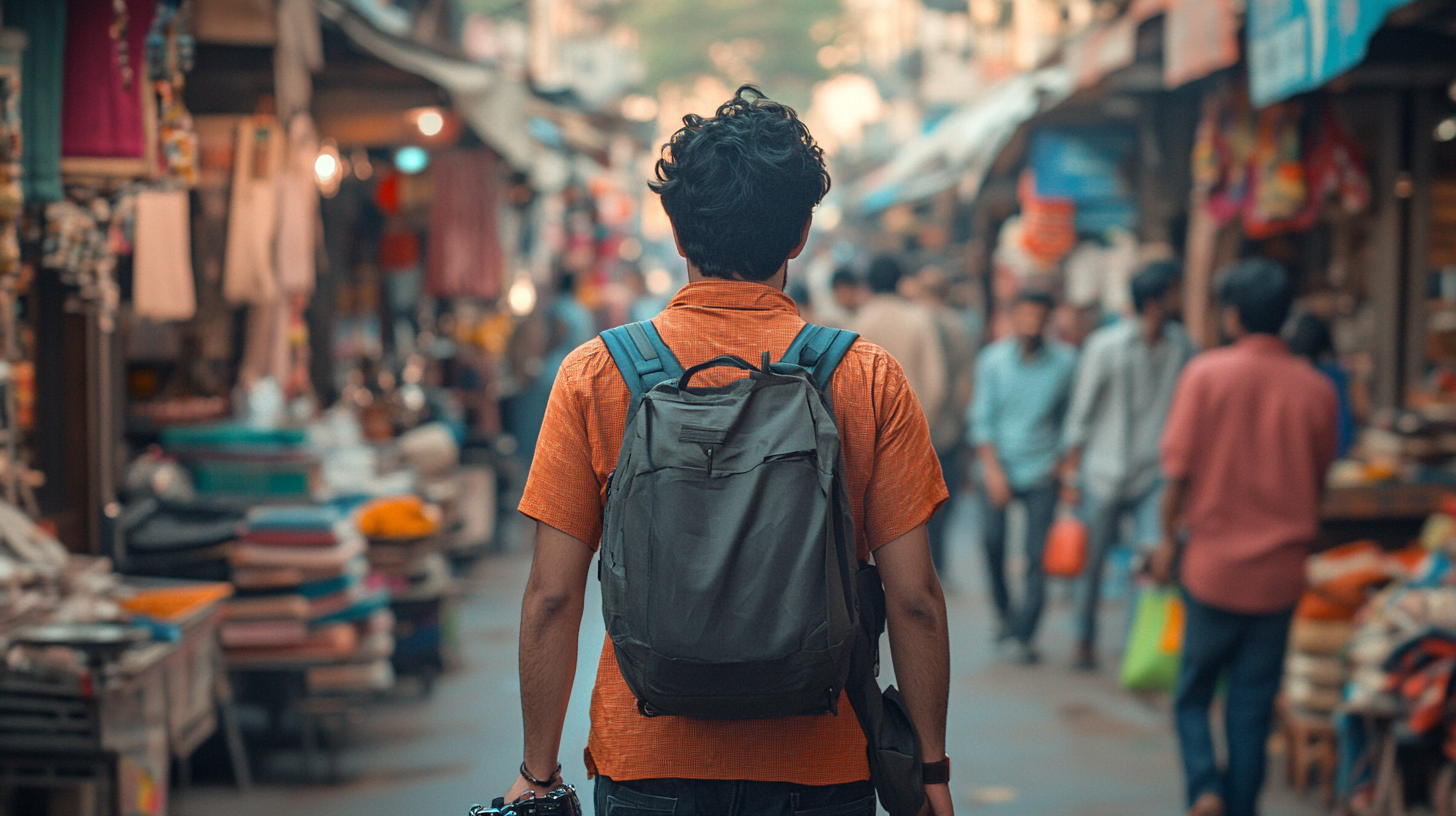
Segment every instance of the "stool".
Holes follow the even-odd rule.
[[[1301,795],[1308,793],[1311,769],[1318,769],[1322,801],[1325,807],[1333,806],[1334,799],[1334,779],[1337,767],[1338,755],[1335,724],[1327,717],[1298,711],[1284,703],[1279,710],[1280,728],[1287,748],[1286,771],[1289,784]]]

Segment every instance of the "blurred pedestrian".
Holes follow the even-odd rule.
[[[979,459],[984,506],[983,539],[994,606],[999,622],[997,643],[1015,639],[1018,659],[1029,666],[1040,660],[1034,642],[1044,602],[1045,576],[1042,567],[1043,551],[1059,498],[1059,483],[1067,467],[1061,459],[1061,435],[1076,366],[1074,351],[1045,337],[1054,302],[1050,295],[1037,291],[1022,291],[1011,308],[1010,321],[1015,334],[984,348],[977,358],[970,435]],[[1012,606],[1006,576],[1007,509],[1015,500],[1026,509],[1026,569],[1021,604]]]
[[[1274,702],[1279,689],[1292,612],[1304,589],[1305,561],[1319,528],[1319,508],[1327,470],[1336,455],[1338,401],[1328,380],[1291,352],[1279,336],[1294,295],[1285,269],[1270,260],[1254,259],[1235,264],[1219,281],[1220,327],[1231,344],[1190,361],[1177,385],[1162,442],[1162,461],[1168,482],[1162,517],[1163,541],[1149,559],[1150,573],[1163,584],[1179,578],[1187,596],[1183,662],[1176,692],[1175,715],[1191,816],[1254,816],[1263,781]],[[1218,768],[1208,709],[1221,678],[1227,678],[1225,713],[1227,765]]]
[[[840,266],[834,273],[831,279],[831,289],[836,306],[850,319],[854,317],[869,296],[863,281],[855,273],[852,269],[846,266]]]
[[[873,260],[866,281],[872,294],[858,310],[850,327],[867,340],[882,347],[900,364],[911,387],[928,418],[942,405],[948,390],[944,350],[936,321],[930,311],[898,294],[903,274],[900,264],[893,257],[881,256]]]
[[[668,301],[666,297],[652,293],[647,286],[646,279],[639,266],[632,264],[627,267],[623,274],[623,283],[630,296],[627,312],[627,322],[640,322],[654,318],[664,309]]]
[[[1130,288],[1136,316],[1093,332],[1082,351],[1063,437],[1070,473],[1077,475],[1077,487],[1068,491],[1070,504],[1081,504],[1089,532],[1089,555],[1083,580],[1074,668],[1091,671],[1097,667],[1096,649],[1097,621],[1105,563],[1127,518],[1133,520],[1132,546],[1149,549],[1160,541],[1159,514],[1163,482],[1159,457],[1159,443],[1177,378],[1195,350],[1182,326],[1171,318],[1177,314],[1181,293],[1182,266],[1171,260],[1149,263],[1133,277]]]
[[[914,299],[933,316],[944,353],[946,388],[939,406],[925,406],[931,430],[931,436],[951,498],[930,521],[929,532],[932,558],[938,571],[944,576],[946,572],[946,542],[950,516],[961,486],[965,445],[966,418],[970,402],[976,348],[966,331],[964,318],[949,304],[950,282],[941,267],[927,265],[915,275]]]
[[[1312,313],[1302,312],[1295,318],[1288,341],[1291,352],[1310,361],[1320,372],[1330,379],[1339,400],[1338,444],[1337,456],[1344,457],[1353,442],[1355,430],[1355,424],[1350,395],[1350,377],[1335,354],[1333,336],[1328,323]]]
[[[763,354],[779,360],[805,325],[784,290],[789,265],[807,242],[812,212],[830,186],[821,151],[794,112],[745,86],[711,118],[688,116],[663,151],[653,189],[659,193],[688,267],[689,282],[649,326],[679,363],[690,368],[729,354],[757,363]],[[842,693],[836,692],[839,717],[829,713],[756,720],[717,720],[652,715],[627,684],[610,637],[604,644],[593,693],[586,762],[596,781],[596,813],[659,812],[690,816],[801,812],[869,815],[876,809],[864,734]],[[891,656],[922,754],[929,814],[953,816],[944,743],[949,677],[949,646],[944,599],[930,559],[924,525],[945,498],[927,423],[900,367],[883,349],[856,339],[832,377],[833,407],[857,558],[877,565],[885,593]],[[525,757],[507,800],[532,792],[542,797],[562,781],[558,753],[573,682],[588,576],[604,530],[604,487],[617,467],[632,393],[607,344],[598,338],[568,357],[558,377],[520,511],[538,522],[532,567],[522,607],[520,665]],[[733,620],[655,620],[667,640],[711,652],[714,633],[743,634],[746,615],[766,633],[794,626],[774,617],[782,599],[755,597],[750,580],[733,586],[744,602]],[[695,560],[696,547],[683,547],[679,563],[654,566],[653,593],[701,592],[687,581],[725,567]],[[712,475],[713,438],[730,430],[685,426],[684,450],[705,455]],[[718,475],[677,480],[674,495],[700,497],[708,482],[730,483],[735,460],[727,460]],[[741,535],[773,537],[781,520],[768,516],[738,519]],[[732,385],[735,373],[720,367],[701,373],[702,385]],[[775,497],[755,496],[764,513],[800,510]],[[727,565],[752,579],[768,564]],[[755,541],[739,551],[764,554],[768,542]],[[646,328],[637,332],[662,364]],[[756,433],[754,428],[734,427],[732,435]],[[737,678],[751,688],[765,678]],[[631,522],[652,528],[653,518]]]

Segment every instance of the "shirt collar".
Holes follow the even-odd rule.
[[[762,283],[721,279],[709,279],[687,284],[668,303],[667,309],[684,308],[698,308],[767,311],[781,311],[797,315],[798,311],[795,302],[782,291]]]
[[[1274,335],[1261,333],[1247,335],[1236,342],[1235,347],[1252,353],[1269,354],[1289,354],[1288,348],[1284,340]]]

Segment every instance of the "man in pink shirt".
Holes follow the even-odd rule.
[[[1191,816],[1254,816],[1265,770],[1265,746],[1281,675],[1291,614],[1304,588],[1304,562],[1317,532],[1324,479],[1337,447],[1337,398],[1328,380],[1304,360],[1291,354],[1278,335],[1292,305],[1293,289],[1283,268],[1267,260],[1243,260],[1219,280],[1220,326],[1232,344],[1197,357],[1186,367],[1177,385],[1162,441],[1162,462],[1169,483],[1163,510],[1163,544],[1151,555],[1150,570],[1158,581],[1171,581],[1176,570],[1186,593],[1187,608],[1183,663],[1176,693],[1175,713]],[[1208,709],[1219,679],[1228,672],[1226,716],[1228,764],[1221,772],[1215,758]]]

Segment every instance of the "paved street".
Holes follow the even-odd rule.
[[[956,519],[955,563],[950,572],[953,670],[949,747],[956,768],[953,788],[958,811],[1012,816],[1170,816],[1181,812],[1176,754],[1165,700],[1138,698],[1118,690],[1111,668],[1091,677],[1069,671],[1071,622],[1067,591],[1055,585],[1043,639],[1045,659],[1040,667],[1024,668],[999,660],[992,651],[978,562],[972,556],[974,518],[964,508]],[[515,656],[519,598],[530,557],[519,549],[481,564],[462,612],[466,668],[442,679],[428,701],[387,702],[372,709],[351,729],[341,763],[343,783],[331,785],[278,782],[297,772],[299,754],[282,753],[264,770],[274,778],[242,796],[229,787],[201,785],[177,796],[175,812],[183,816],[227,816],[265,813],[274,816],[393,816],[397,814],[463,815],[468,805],[494,797],[510,783],[521,752]],[[604,630],[592,597],[583,629],[580,667],[561,751],[568,781],[587,787],[579,756],[586,739],[588,695]],[[1308,816],[1321,812],[1314,800],[1299,801],[1275,778],[1266,797],[1265,816]],[[1120,636],[1127,613],[1121,600],[1106,607],[1106,632]]]

